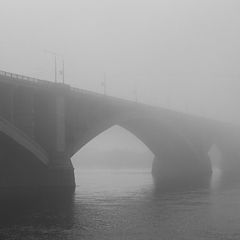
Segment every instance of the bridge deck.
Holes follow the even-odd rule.
[[[50,87],[55,88],[56,86],[61,87],[65,86],[70,88],[73,92],[84,95],[92,96],[96,98],[103,99],[107,101],[114,102],[120,104],[125,104],[139,108],[144,108],[149,110],[147,111],[158,112],[162,112],[166,114],[174,115],[175,117],[186,118],[192,118],[198,121],[204,122],[207,124],[213,125],[225,128],[227,126],[228,129],[240,129],[238,125],[228,122],[221,121],[205,117],[199,115],[195,115],[181,112],[176,110],[168,109],[164,107],[155,106],[130,100],[120,98],[108,95],[105,95],[101,93],[95,92],[89,90],[77,88],[64,83],[50,81],[31,77],[23,75],[0,70],[0,81],[7,82],[12,81],[12,83],[27,85],[31,84],[32,86],[41,87]]]

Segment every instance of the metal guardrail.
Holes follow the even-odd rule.
[[[107,100],[111,100],[121,102],[127,103],[125,102],[135,105],[145,105],[147,104],[136,102],[135,100],[127,99],[122,98],[113,96],[111,95],[107,95],[102,93],[96,92],[91,91],[86,89],[82,89],[74,87],[70,87],[71,90],[76,93],[84,94],[89,95],[103,99]]]
[[[33,82],[44,81],[36,78],[29,77],[22,75],[8,72],[0,70],[0,75],[16,79],[25,80]]]
[[[53,82],[46,80],[44,80],[36,78],[30,77],[23,75],[12,73],[5,71],[0,70],[0,76],[3,76],[14,79],[17,79],[30,82],[33,83],[42,83],[53,84]]]
[[[86,89],[82,89],[70,86],[70,89],[74,92],[80,93],[82,94],[86,94],[101,98],[110,99],[117,101],[123,102],[127,102],[136,104],[136,102],[131,100],[119,98],[120,97],[116,97],[109,95],[105,95],[101,93],[91,91]],[[9,78],[22,80],[34,83],[39,83],[52,84],[56,84],[56,83],[46,80],[30,77],[23,75],[0,70],[0,76],[2,76],[9,77]],[[61,84],[66,85],[66,84],[58,82],[57,84]],[[144,105],[146,104],[141,104]]]

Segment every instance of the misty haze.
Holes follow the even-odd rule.
[[[240,2],[236,0],[120,0],[59,0],[0,0],[0,25],[1,29],[0,50],[0,239],[77,239],[92,240],[205,239],[240,239],[240,93]]]

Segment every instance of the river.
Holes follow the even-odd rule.
[[[17,199],[12,192],[12,198],[6,199],[1,193],[0,220],[0,239],[25,239],[46,239],[57,240],[62,239],[105,240],[162,240],[180,239],[185,240],[202,239],[231,240],[240,240],[240,184],[223,184],[221,180],[221,172],[216,170],[209,187],[177,191],[161,191],[154,186],[150,172],[146,170],[85,170],[75,172],[77,185],[75,193],[44,191],[39,191],[30,194],[22,190],[18,190]]]

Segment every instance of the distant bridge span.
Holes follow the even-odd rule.
[[[197,182],[207,178],[211,175],[211,164],[208,153],[213,144],[217,145],[226,161],[222,164],[222,168],[227,171],[235,171],[240,168],[240,127],[234,125],[170,110],[125,100],[74,88],[64,84],[45,81],[5,72],[0,72],[0,176],[0,186],[32,185],[37,186],[75,186],[74,172],[70,158],[88,142],[102,132],[114,125],[118,125],[130,131],[145,144],[155,155],[152,172],[156,181],[169,183],[193,181]]]

